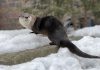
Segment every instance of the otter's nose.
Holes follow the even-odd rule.
[[[28,17],[24,17],[27,19],[28,19]]]

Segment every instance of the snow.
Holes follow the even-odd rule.
[[[91,36],[100,37],[100,30],[99,32],[100,28],[100,25],[97,25],[93,27],[86,27],[82,29],[76,30],[76,31],[71,33],[70,35],[75,36]]]
[[[0,54],[7,53],[15,52],[22,51],[28,49],[33,49],[37,47],[39,47],[45,45],[50,42],[47,37],[39,35],[34,34],[30,34],[31,31],[27,29],[24,29],[20,30],[16,30],[4,31],[0,31]]]
[[[84,58],[77,56],[73,54],[66,48],[60,48],[58,52],[54,54],[49,55],[45,57],[39,57],[35,59],[32,60],[32,61],[20,64],[10,66],[4,65],[0,65],[0,70],[100,70],[100,59],[92,59]],[[3,31],[5,30],[0,31],[0,54],[7,53],[11,53],[21,51],[27,49],[32,49],[38,47],[40,47],[49,43],[50,42],[47,37],[39,35],[31,34],[30,33],[31,31],[27,29],[23,29],[21,30],[9,30]],[[77,47],[78,45],[78,48],[85,52],[89,54],[94,55],[100,56],[100,38],[98,37],[100,37],[99,33],[100,35],[98,28],[99,30],[100,26],[96,26],[94,27],[90,27],[79,30],[79,32],[77,31],[76,30],[75,35],[79,35],[77,34],[76,33],[80,33],[78,34],[84,36],[83,38],[77,41],[72,41]],[[93,37],[90,36],[95,36],[95,38]],[[89,29],[90,31],[90,32],[88,31]],[[84,32],[81,32],[82,31]]]

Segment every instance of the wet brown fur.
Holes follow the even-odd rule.
[[[50,45],[51,43],[51,45],[54,44],[58,46],[59,47],[64,47],[68,48],[71,52],[79,56],[86,58],[100,58],[99,56],[96,56],[88,54],[84,52],[83,52],[78,48],[69,40],[65,31],[64,28],[63,24],[57,19],[53,16],[48,16],[44,17],[41,17],[43,18],[37,17],[37,18],[33,26],[32,27],[33,32],[37,34],[43,34],[47,36],[51,41]]]

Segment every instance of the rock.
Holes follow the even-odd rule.
[[[48,45],[47,46],[41,47],[35,49],[27,50],[19,52],[10,53],[2,54],[0,56],[0,64],[9,65],[19,64],[22,63],[30,61],[38,57],[43,57],[48,55],[52,53],[56,53],[58,50],[57,46],[53,45],[52,46]]]

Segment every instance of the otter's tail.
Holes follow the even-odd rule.
[[[71,42],[68,40],[62,40],[64,41],[60,41],[60,46],[65,47],[66,47],[73,53],[79,56],[86,58],[100,58],[99,56],[90,55],[84,52],[83,52],[78,48]]]

